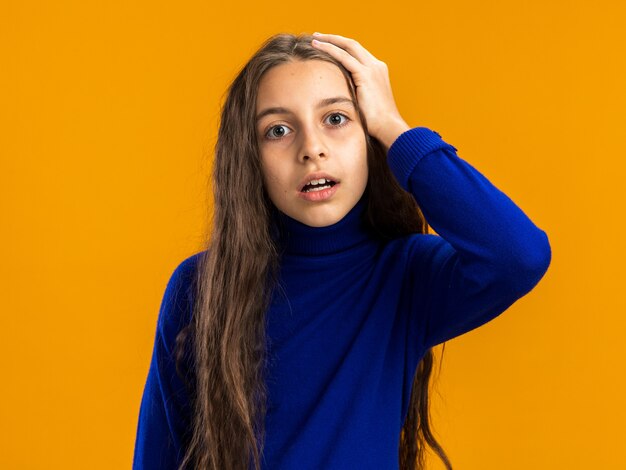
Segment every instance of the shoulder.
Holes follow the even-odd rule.
[[[173,280],[186,280],[188,281],[195,276],[198,264],[200,261],[201,257],[205,255],[207,251],[201,251],[187,257],[180,261],[174,270],[170,280],[170,282]]]
[[[177,264],[170,276],[166,286],[161,306],[159,317],[159,327],[166,331],[178,330],[191,321],[191,317],[197,281],[197,270],[200,260],[206,252],[206,250],[194,254],[183,259]]]
[[[397,238],[387,243],[386,249],[387,255],[395,259],[396,261],[405,263],[406,269],[416,275],[431,275],[433,271],[450,259],[456,252],[450,243],[440,236],[433,234],[426,234],[414,233]]]
[[[431,234],[412,233],[395,239],[387,243],[387,248],[392,251],[397,253],[402,256],[407,256],[411,258],[427,258],[438,252],[442,252],[451,253],[453,250],[451,245],[439,235]]]

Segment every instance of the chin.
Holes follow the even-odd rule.
[[[328,226],[333,224],[337,221],[327,221],[329,222],[323,221],[317,221],[313,222],[307,221],[303,221],[303,223],[309,226],[319,228]]]
[[[332,214],[321,214],[317,217],[313,216],[304,218],[297,218],[301,222],[312,227],[323,227],[327,226],[332,225],[340,221],[345,215],[345,213],[338,213],[336,212]]]

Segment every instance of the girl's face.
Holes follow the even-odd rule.
[[[319,60],[297,60],[276,66],[267,71],[260,81],[256,106],[258,144],[265,187],[271,200],[278,209],[292,218],[312,227],[327,226],[338,222],[351,210],[361,197],[366,187],[368,176],[366,140],[364,131],[350,97],[349,89],[343,74],[335,64]],[[317,173],[323,173],[336,183],[330,190],[303,192],[303,186],[313,179],[319,179]]]

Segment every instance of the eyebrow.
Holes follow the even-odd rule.
[[[353,106],[355,105],[352,100],[346,97],[342,96],[332,97],[323,99],[319,101],[316,107],[319,109],[333,104],[340,103],[348,103]],[[287,108],[281,107],[271,107],[264,110],[257,114],[255,122],[257,122],[264,117],[270,114],[292,114],[294,113]]]

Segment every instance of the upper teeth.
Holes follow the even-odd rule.
[[[321,184],[325,184],[326,182],[330,182],[330,180],[326,180],[325,178],[320,178],[322,179],[314,180],[316,179],[311,180],[308,184],[314,185]]]

